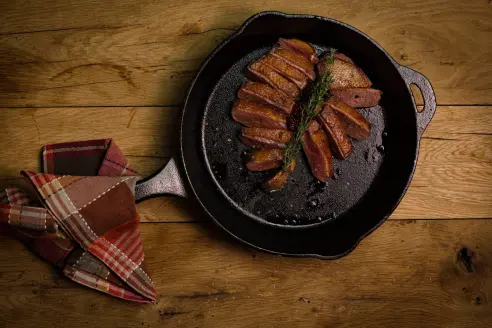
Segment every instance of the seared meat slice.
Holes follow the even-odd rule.
[[[302,145],[310,166],[312,173],[316,179],[326,182],[333,174],[333,160],[327,135],[319,126],[317,122],[313,120],[307,132],[305,132],[302,138]]]
[[[336,53],[334,56],[334,58],[350,63],[354,65],[355,65],[355,64],[352,59],[345,55],[341,53]]]
[[[371,87],[372,83],[362,70],[353,64],[344,60],[335,58],[331,67],[331,71],[333,82],[330,87],[330,90],[344,89],[349,88],[366,88]],[[326,74],[326,69],[327,69],[325,61],[322,59],[317,66],[319,74],[322,75]]]
[[[288,39],[280,38],[279,41],[280,47],[296,52],[300,54],[309,59],[311,63],[316,64],[319,62],[319,59],[314,48],[308,43],[297,39]]]
[[[279,167],[282,164],[284,156],[284,150],[278,149],[262,149],[260,150],[254,151],[247,157],[246,164],[247,168],[251,171],[263,171],[268,170]]]
[[[274,129],[258,128],[253,128],[245,127],[247,128],[242,128],[241,139],[244,143],[252,147],[257,148],[266,148],[270,149],[279,148],[285,148],[287,143],[289,142],[292,137],[292,132],[285,130]]]
[[[289,176],[294,170],[296,165],[295,160],[286,168],[286,170],[281,169],[273,176],[269,179],[263,184],[263,188],[267,191],[272,192],[280,190],[283,188]]]
[[[380,101],[382,92],[379,90],[371,88],[347,88],[349,89],[331,90],[331,94],[340,100],[349,105],[356,108],[367,107],[372,107],[377,105]]]
[[[294,99],[287,96],[282,92],[273,88],[266,84],[257,82],[252,82],[248,81],[241,87],[238,93],[238,97],[241,99],[250,100],[266,104],[269,104],[281,110],[287,114],[291,114],[290,113],[294,104]]]
[[[270,53],[275,56],[281,59],[287,63],[300,71],[310,80],[314,80],[316,77],[313,64],[305,57],[297,53],[281,48],[274,48]]]
[[[330,106],[338,116],[344,126],[346,133],[352,138],[360,140],[368,138],[370,136],[371,126],[370,124],[360,113],[350,106],[340,101],[333,98],[331,98],[325,102],[325,105]]]
[[[321,113],[317,115],[317,121],[323,128],[327,134],[331,148],[336,157],[343,159],[347,158],[352,151],[352,145],[347,135],[342,122],[339,119],[330,106],[325,104]]]
[[[232,111],[232,116],[234,120],[248,127],[253,127],[277,129],[287,129],[286,118],[285,114],[281,113],[273,106],[250,101],[242,99],[237,99],[234,103]]]
[[[272,68],[266,64],[261,60],[259,60],[251,64],[248,69],[251,75],[257,80],[268,84],[274,88],[283,91],[287,96],[295,98],[300,94],[299,88],[292,82],[286,78]]]
[[[283,60],[271,54],[268,54],[260,60],[265,63],[294,83],[302,90],[306,87],[308,79],[304,74],[297,69],[288,64]]]

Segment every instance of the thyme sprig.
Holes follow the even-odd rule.
[[[291,162],[295,160],[302,146],[301,141],[303,135],[307,130],[311,122],[321,110],[324,98],[330,87],[333,82],[331,71],[331,67],[334,61],[335,49],[330,49],[328,56],[325,57],[326,70],[324,75],[318,78],[313,85],[307,102],[301,105],[300,110],[300,120],[294,136],[286,146],[283,164],[283,169],[286,170],[289,166]]]

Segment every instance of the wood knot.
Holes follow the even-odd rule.
[[[199,23],[188,23],[184,24],[179,33],[179,35],[185,36],[190,35],[198,34],[202,32],[202,29]]]
[[[458,252],[457,257],[457,261],[463,264],[468,272],[474,272],[474,266],[472,261],[475,253],[466,247],[462,247]]]
[[[299,300],[300,302],[309,303],[310,303],[310,300],[308,298],[304,297],[300,297]]]

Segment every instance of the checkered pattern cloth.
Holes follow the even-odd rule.
[[[145,268],[144,253],[140,238],[139,219],[135,206],[134,195],[135,184],[139,176],[130,166],[118,147],[109,139],[48,145],[43,148],[42,156],[44,173],[23,171],[22,175],[27,179],[37,192],[40,200],[34,200],[17,188],[9,188],[0,193],[0,231],[23,241],[44,259],[59,267],[68,278],[81,284],[127,300],[146,303],[155,302],[155,287]]]

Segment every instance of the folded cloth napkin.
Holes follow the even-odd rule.
[[[143,247],[140,239],[139,220],[135,207],[134,192],[136,182],[139,178],[138,174],[132,169],[116,144],[109,139],[64,143],[45,146],[42,151],[43,173],[24,171],[20,172],[37,192],[40,200],[34,200],[17,188],[7,188],[4,192],[0,192],[0,231],[21,240],[47,261],[59,267],[68,278],[81,284],[127,300],[146,303],[155,302],[155,287],[145,268]]]

